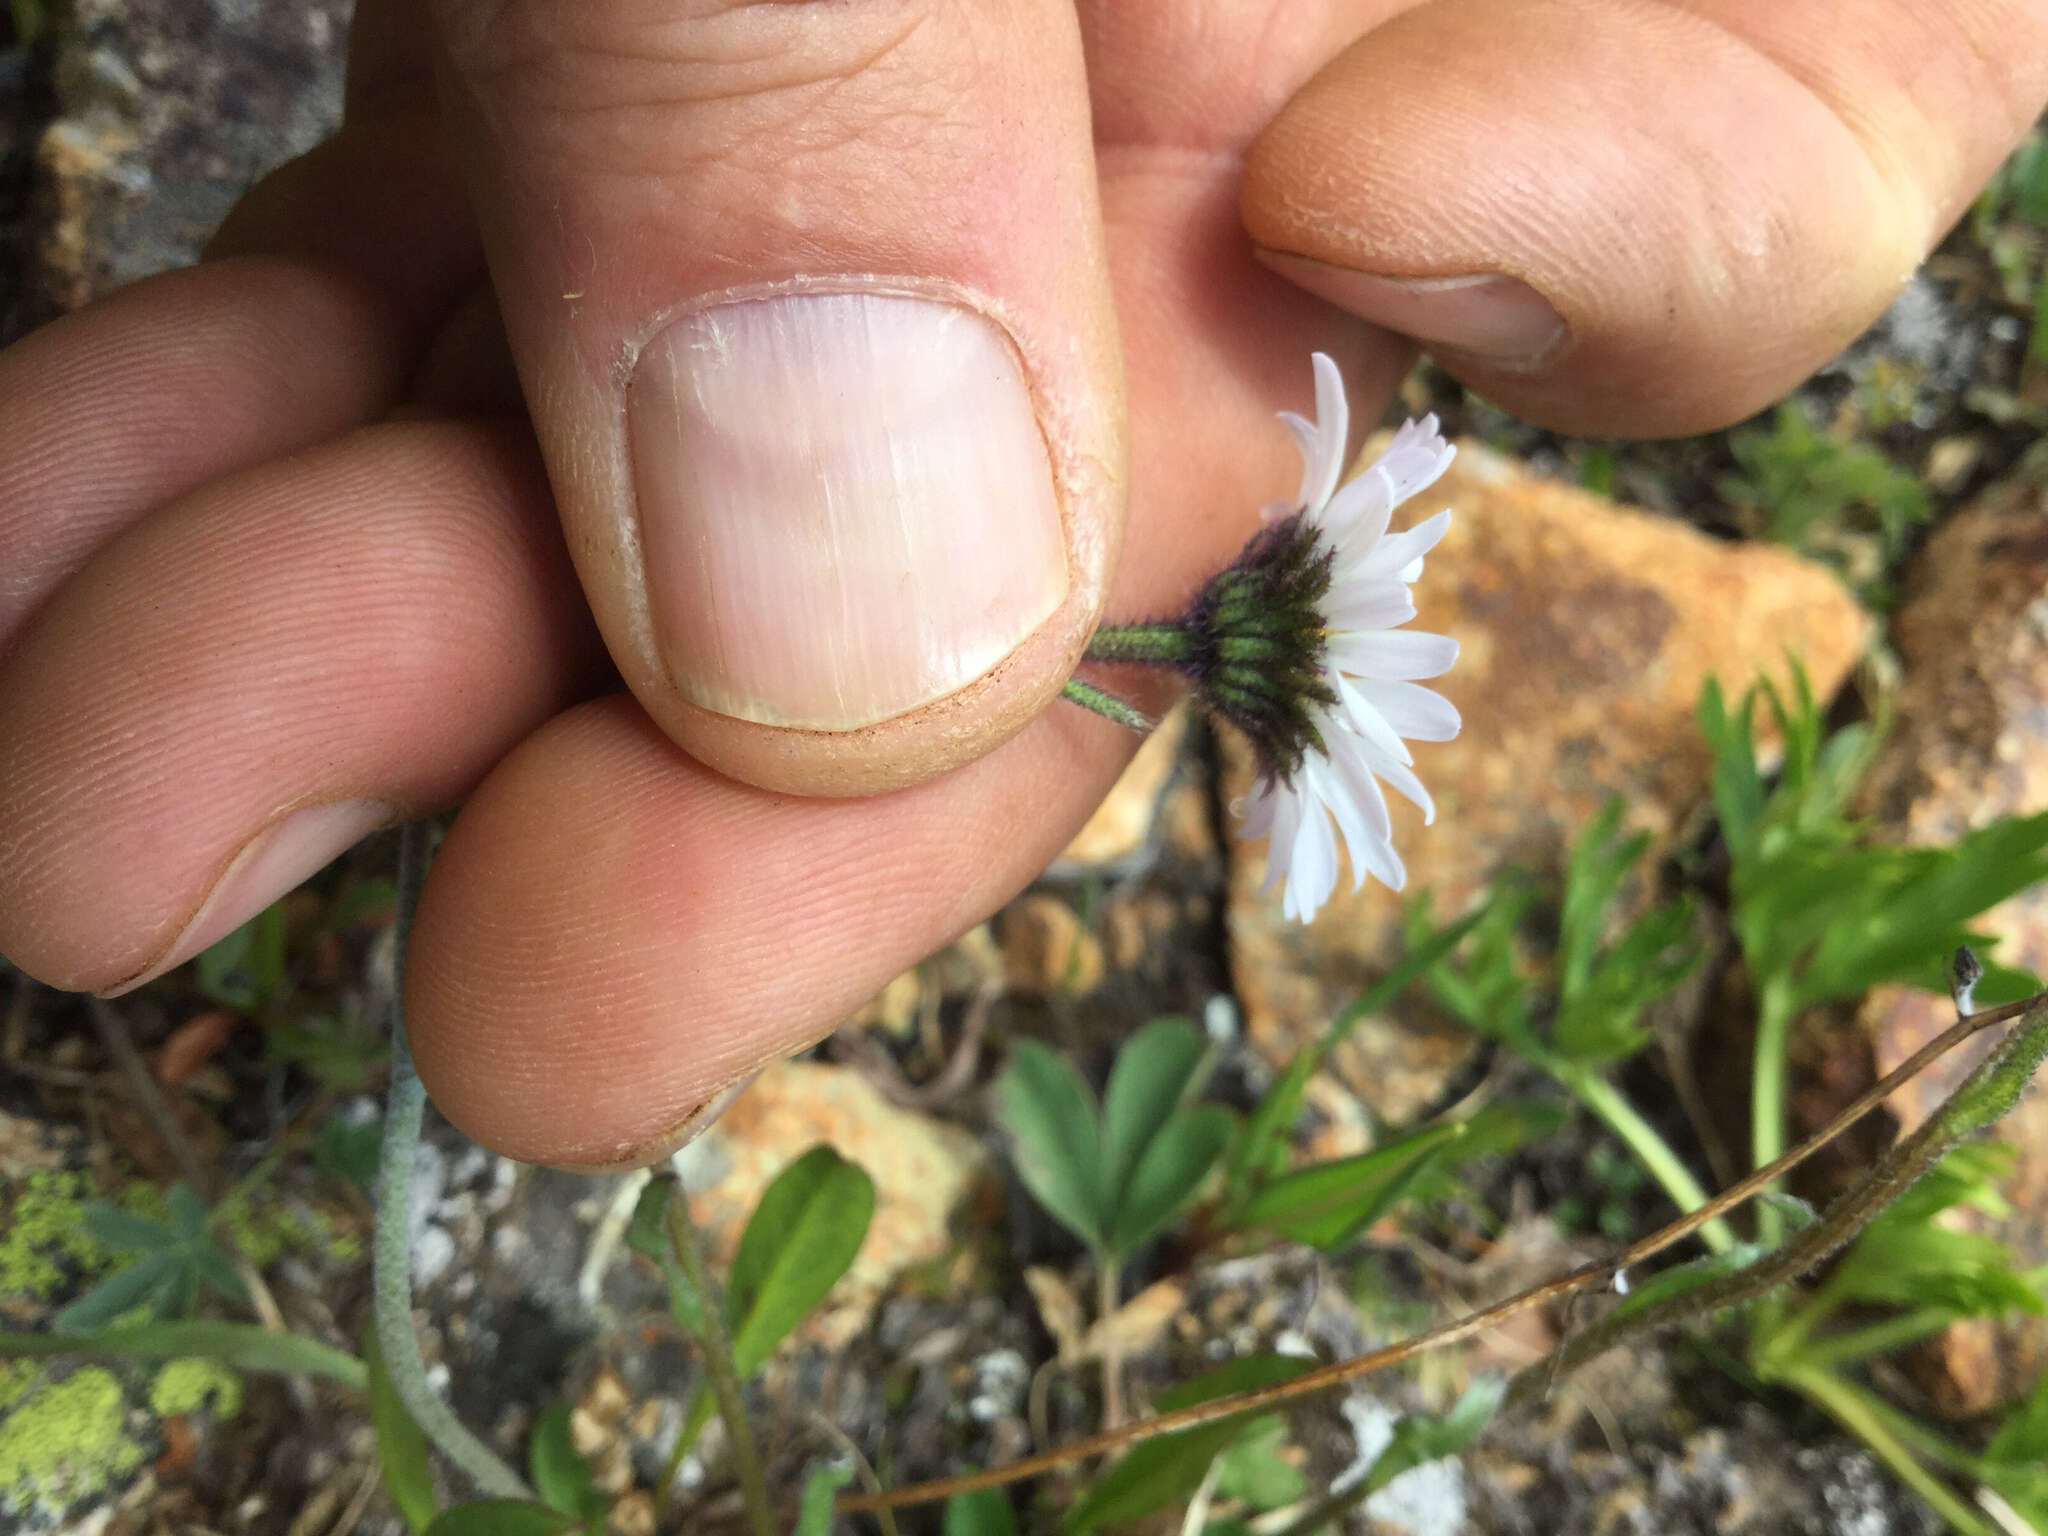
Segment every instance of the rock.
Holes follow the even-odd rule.
[[[876,1184],[877,1202],[868,1237],[850,1271],[821,1310],[800,1328],[798,1336],[835,1348],[859,1331],[892,1279],[907,1267],[938,1258],[947,1250],[952,1211],[980,1177],[986,1155],[972,1135],[954,1125],[890,1105],[863,1077],[845,1067],[799,1061],[771,1065],[685,1156],[692,1211],[720,1268],[730,1262],[747,1219],[768,1183],[800,1154],[823,1142],[866,1170]]]
[[[1996,819],[2048,810],[2048,534],[2048,488],[2021,482],[1996,487],[1947,522],[1928,540],[1909,573],[1894,629],[1904,675],[1893,727],[1870,777],[1866,799],[1883,835],[1916,845],[1942,845]],[[2028,1390],[2048,1358],[2048,1324],[2028,1317],[1999,1323],[1974,1321],[1948,1329],[1917,1361],[1923,1385],[1939,1411],[1962,1418],[1982,1413]],[[2036,1088],[1996,1130],[2017,1158],[2001,1190],[2012,1209],[2001,1219],[1973,1210],[1955,1217],[2012,1245],[2023,1269],[2048,1262],[2048,1095]],[[1872,994],[1858,1014],[1854,1031],[1869,1051],[1863,1084],[1890,1070],[1954,1021],[1947,996],[1895,986]],[[1998,938],[1997,960],[2041,974],[2048,971],[2048,889],[2036,887],[1999,906],[1973,926]],[[1983,1048],[1958,1050],[1894,1095],[1889,1106],[1904,1131],[1919,1125],[1981,1055]]]
[[[1010,904],[999,917],[999,930],[1009,984],[1016,991],[1035,996],[1081,997],[1096,989],[1105,974],[1102,942],[1085,928],[1079,915],[1068,903],[1048,894],[1030,893]]]
[[[55,69],[56,117],[36,149],[42,216],[32,279],[45,306],[68,309],[143,275],[191,263],[231,205],[265,171],[323,139],[338,124],[349,7],[345,0],[315,0],[287,6],[246,4],[246,0],[160,0],[142,7],[115,0],[76,0],[59,38]]]
[[[1059,877],[1090,873],[1130,874],[1147,862],[1146,856],[1156,843],[1155,832],[1161,825],[1161,808],[1175,779],[1187,736],[1188,711],[1185,704],[1168,713],[1138,751],[1108,795],[1047,873]]]
[[[1626,796],[1631,823],[1667,846],[1706,797],[1709,759],[1692,720],[1699,690],[1710,674],[1737,690],[1763,670],[1783,675],[1787,652],[1802,658],[1817,695],[1830,697],[1864,647],[1869,621],[1851,596],[1827,570],[1773,545],[1720,543],[1678,522],[1622,508],[1567,484],[1537,479],[1484,447],[1469,443],[1427,500],[1456,509],[1453,525],[1417,590],[1418,628],[1455,635],[1463,655],[1440,687],[1465,716],[1458,741],[1416,748],[1417,768],[1440,807],[1434,828],[1402,801],[1394,805],[1395,838],[1409,869],[1409,894],[1431,891],[1438,915],[1456,913],[1505,869],[1556,872],[1571,837],[1613,792]],[[1262,897],[1263,844],[1233,849],[1229,924],[1233,973],[1251,1041],[1275,1062],[1290,1056],[1399,953],[1403,896],[1371,883],[1354,895],[1345,886],[1308,928],[1283,921],[1276,897]],[[1407,1013],[1363,1021],[1337,1068],[1380,1118],[1400,1123],[1429,1108],[1472,1047],[1466,1033]],[[1226,741],[1225,801],[1246,792],[1254,772],[1242,743]]]

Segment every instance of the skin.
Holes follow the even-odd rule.
[[[660,1156],[698,1106],[763,1063],[816,1040],[884,982],[1016,893],[1083,821],[1135,745],[1120,729],[1066,706],[1036,711],[1096,608],[1126,619],[1175,608],[1295,479],[1274,409],[1305,406],[1311,349],[1345,366],[1358,419],[1379,414],[1415,344],[1334,306],[1349,273],[1427,280],[1505,274],[1546,297],[1567,329],[1536,356],[1438,349],[1460,377],[1529,418],[1580,432],[1660,435],[1724,425],[1784,393],[1873,319],[2048,100],[2048,6],[2025,0],[1270,0],[715,5],[626,0],[441,0],[431,11],[368,0],[358,21],[343,132],[250,193],[204,265],[117,293],[0,354],[0,953],[58,987],[109,990],[159,966],[249,839],[292,808],[366,796],[407,814],[462,803],[421,902],[405,1003],[420,1068],[442,1109],[481,1142],[525,1159],[595,1167]],[[1082,594],[1009,678],[862,740],[783,738],[751,773],[741,733],[691,719],[633,638],[631,577],[619,554],[618,370],[635,334],[713,287],[873,270],[965,288],[1002,317],[1028,366],[1063,488]],[[722,776],[674,740],[746,776],[832,792],[897,782],[963,736],[980,756],[926,783],[863,799],[795,797]]]

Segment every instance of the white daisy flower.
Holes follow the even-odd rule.
[[[1384,453],[1354,479],[1340,486],[1349,422],[1341,375],[1329,356],[1314,355],[1317,420],[1281,413],[1304,458],[1299,501],[1276,510],[1314,530],[1320,551],[1329,553],[1329,585],[1322,601],[1322,677],[1331,698],[1309,703],[1309,722],[1323,750],[1308,749],[1293,767],[1268,767],[1242,807],[1244,836],[1270,838],[1265,890],[1284,883],[1283,908],[1289,917],[1308,922],[1336,889],[1340,836],[1358,889],[1368,874],[1398,891],[1407,873],[1394,847],[1382,779],[1434,819],[1434,803],[1414,771],[1406,740],[1447,741],[1461,728],[1458,713],[1448,701],[1418,683],[1447,672],[1459,652],[1454,638],[1401,629],[1416,613],[1409,587],[1450,525],[1447,509],[1400,533],[1387,532],[1393,509],[1437,481],[1455,454],[1432,416],[1405,424]]]

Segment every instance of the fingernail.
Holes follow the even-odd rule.
[[[263,828],[238,852],[172,943],[140,973],[101,993],[113,998],[146,984],[207,949],[283,895],[292,890],[368,834],[401,818],[401,812],[391,805],[371,799],[352,799],[298,810]]]
[[[1293,255],[1260,249],[1260,260],[1299,286],[1374,323],[1412,337],[1427,345],[1508,368],[1529,369],[1543,362],[1562,342],[1568,328],[1559,313],[1541,294],[1519,280],[1494,274],[1433,279],[1391,279]]]
[[[599,1156],[589,1161],[550,1162],[552,1166],[571,1172],[609,1174],[650,1166],[681,1151],[711,1127],[758,1077],[763,1069],[757,1068],[732,1081],[663,1133],[646,1141],[623,1147],[612,1157]]]
[[[1017,647],[1062,603],[1069,580],[1058,495],[1029,388],[1013,348],[990,320],[962,306],[902,295],[802,293],[726,303],[685,316],[655,338],[639,359],[629,392],[628,420],[650,610],[656,639],[674,684],[695,705],[744,720],[821,730],[849,730],[905,713],[976,680]]]

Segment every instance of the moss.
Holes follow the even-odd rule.
[[[93,1274],[107,1265],[111,1256],[85,1231],[83,1203],[92,1190],[83,1173],[46,1171],[30,1174],[18,1185],[4,1221],[0,1221],[0,1294],[40,1300],[52,1294],[74,1273]]]
[[[124,1432],[125,1404],[120,1383],[105,1369],[90,1366],[35,1392],[0,1421],[0,1507],[18,1512],[33,1505],[56,1511],[96,1493],[134,1469],[144,1459],[144,1449]]]
[[[218,1361],[204,1357],[184,1357],[168,1361],[157,1374],[150,1389],[150,1407],[160,1417],[189,1414],[207,1405],[210,1397],[213,1413],[220,1419],[231,1419],[239,1413],[242,1397],[242,1385],[237,1372]]]

